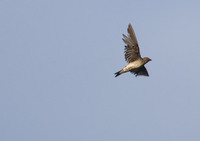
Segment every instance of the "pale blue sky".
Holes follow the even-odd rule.
[[[16,0],[0,0],[0,72],[1,76],[0,87],[0,141],[7,141],[190,141],[199,141],[200,135],[200,75],[200,58],[200,41],[199,37],[200,29],[200,1],[173,0],[163,1],[157,0],[147,1],[135,0],[111,1],[103,0],[99,1],[87,0]],[[122,40],[122,33],[127,34],[127,27],[130,22],[133,26],[140,46],[141,55],[153,59],[146,66],[151,77],[136,77],[129,73],[124,74],[115,78],[114,73],[126,65],[124,58],[124,44]]]

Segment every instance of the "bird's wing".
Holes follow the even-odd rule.
[[[130,70],[130,72],[135,74],[137,76],[141,75],[148,76],[149,76],[148,72],[144,66],[136,70]]]
[[[130,23],[127,30],[128,30],[128,36],[127,36],[123,34],[123,40],[126,45],[125,46],[124,53],[125,51],[125,59],[128,63],[131,62],[132,62],[138,59],[139,58],[141,58],[140,52],[138,44],[136,37],[136,36],[132,27]]]

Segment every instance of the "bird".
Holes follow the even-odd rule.
[[[148,72],[144,65],[150,61],[153,61],[148,57],[146,57],[142,58],[141,56],[139,47],[137,39],[134,31],[131,24],[129,24],[127,30],[128,34],[127,36],[123,34],[122,33],[123,37],[122,39],[126,45],[125,46],[124,50],[125,56],[125,61],[129,62],[128,63],[124,68],[119,71],[115,73],[115,77],[117,77],[122,74],[128,72],[129,72],[133,73],[136,77],[139,76],[149,76]]]

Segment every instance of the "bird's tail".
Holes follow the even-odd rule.
[[[115,77],[120,76],[118,75],[122,74],[121,70],[115,73]]]

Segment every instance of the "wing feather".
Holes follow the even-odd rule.
[[[130,72],[135,74],[137,76],[141,75],[148,76],[149,76],[149,75],[147,70],[144,66],[140,68],[135,70],[130,70]]]
[[[123,40],[126,45],[125,46],[124,53],[125,51],[125,59],[128,63],[131,62],[132,62],[138,59],[139,58],[141,58],[140,52],[138,44],[136,37],[136,36],[132,27],[130,23],[127,30],[128,32],[128,36],[127,36],[123,34]]]

